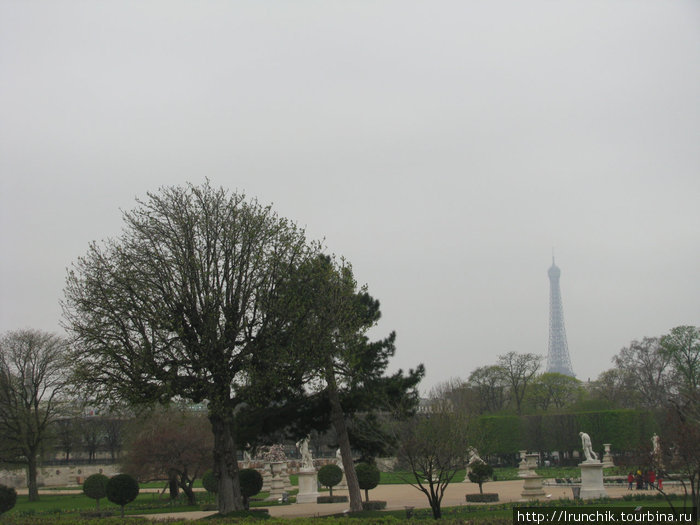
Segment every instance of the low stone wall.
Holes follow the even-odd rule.
[[[117,465],[102,465],[97,464],[93,465],[59,466],[43,467],[38,469],[37,476],[38,487],[73,486],[78,486],[82,484],[85,478],[93,474],[100,473],[110,477],[119,473],[119,469]],[[0,470],[0,484],[18,489],[27,487],[27,482],[26,469],[22,468],[20,469],[6,470]]]

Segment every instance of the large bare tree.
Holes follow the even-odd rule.
[[[0,458],[3,462],[22,463],[27,466],[29,498],[33,502],[39,499],[37,480],[38,455],[54,423],[61,414],[65,401],[67,362],[66,358],[67,348],[65,340],[56,335],[36,330],[27,329],[7,333],[0,340],[0,441],[1,445]]]
[[[522,403],[529,385],[536,375],[539,370],[542,357],[533,353],[520,354],[513,352],[498,356],[498,365],[503,371],[504,376],[511,389],[512,397],[516,405],[517,414],[522,414]]]
[[[613,358],[613,362],[618,370],[627,375],[627,381],[631,388],[629,393],[634,396],[630,401],[640,407],[647,408],[657,408],[665,403],[670,388],[671,374],[670,357],[662,351],[659,338],[653,337],[645,337],[641,341],[633,340],[628,347],[622,348],[618,354]]]
[[[238,194],[212,188],[208,182],[201,186],[169,187],[150,194],[132,211],[124,213],[124,231],[119,239],[91,245],[87,254],[76,262],[68,276],[63,307],[66,328],[74,338],[76,376],[97,395],[109,399],[123,399],[133,403],[186,399],[195,402],[206,401],[214,439],[214,473],[218,480],[219,512],[224,513],[243,509],[237,467],[237,409],[245,404],[252,385],[263,374],[270,376],[281,370],[274,363],[293,363],[280,344],[296,308],[293,297],[280,298],[279,287],[292,271],[318,248],[307,243],[303,231],[265,207]],[[267,390],[269,397],[284,388],[284,377],[280,377],[274,389]]]
[[[504,371],[501,367],[494,365],[476,368],[470,375],[468,381],[468,385],[476,392],[479,402],[478,404],[480,413],[489,412],[495,412],[503,408],[508,398],[508,383]]]

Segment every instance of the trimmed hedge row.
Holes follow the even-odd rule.
[[[620,451],[634,450],[648,445],[649,437],[660,430],[657,415],[649,411],[625,409],[563,414],[486,416],[479,418],[478,425],[484,444],[480,452],[487,454],[509,454],[516,453],[520,450],[554,450],[567,451],[580,449],[581,445],[578,433],[583,430],[593,437],[596,449],[602,449],[603,443],[610,443],[613,450]]]
[[[499,495],[496,493],[479,493],[477,494],[466,494],[466,502],[476,502],[480,503],[493,502],[499,502]]]

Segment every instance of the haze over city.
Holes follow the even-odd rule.
[[[700,53],[700,4],[694,2],[619,1],[562,2],[505,0],[494,2],[220,2],[0,3],[0,332],[27,327],[62,333],[60,302],[67,268],[95,242],[120,235],[121,214],[158,187],[205,182],[243,192],[306,228],[309,239],[324,239],[328,251],[351,261],[357,278],[381,302],[383,317],[373,334],[378,337],[397,331],[397,351],[391,369],[427,366],[422,391],[452,377],[463,377],[510,351],[547,355],[550,266],[553,254],[561,271],[562,300],[573,369],[579,379],[593,379],[612,366],[611,358],[633,339],[662,335],[677,325],[700,325]]]

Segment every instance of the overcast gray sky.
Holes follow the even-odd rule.
[[[547,354],[549,268],[554,247],[560,278],[572,366],[580,379],[595,378],[632,339],[660,335],[680,324],[700,325],[700,3],[695,0],[306,1],[278,2],[81,1],[37,2],[0,0],[0,331],[29,327],[59,332],[60,306],[67,266],[86,251],[89,242],[119,235],[122,210],[133,208],[135,198],[164,185],[211,183],[247,193],[303,226],[311,238],[325,238],[328,250],[351,260],[357,277],[382,304],[383,316],[375,335],[398,331],[394,368],[427,365],[424,389],[455,376],[465,378],[476,367],[495,363],[497,356],[510,351]]]

